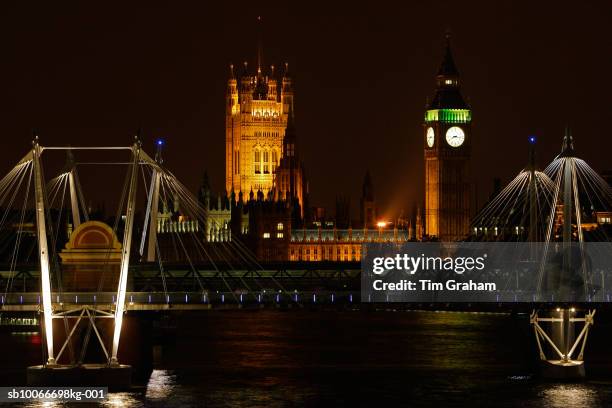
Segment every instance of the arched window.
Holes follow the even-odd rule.
[[[240,154],[238,150],[237,149],[234,153],[234,174],[239,174],[240,172]]]
[[[256,149],[254,152],[254,173],[257,174],[261,174],[261,153],[259,149]]]
[[[270,172],[270,154],[269,150],[264,150],[263,153],[263,173],[265,174],[269,174]]]

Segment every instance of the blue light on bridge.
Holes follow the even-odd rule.
[[[164,142],[162,139],[158,139],[157,142],[157,146],[163,146]]]
[[[331,302],[334,303],[334,295],[332,292],[331,297]]]
[[[535,136],[529,136],[528,140],[530,144],[535,144],[537,140]]]
[[[224,299],[225,297],[223,293],[221,296],[221,300],[223,304],[224,303]]]

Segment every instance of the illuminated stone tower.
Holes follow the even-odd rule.
[[[249,72],[248,65],[244,63],[243,72],[237,78],[231,65],[226,95],[226,188],[229,193],[233,190],[237,196],[240,191],[246,196],[252,191],[261,190],[266,197],[273,186],[274,176],[283,152],[283,142],[289,114],[293,107],[293,88],[287,64],[278,90],[279,81],[275,77],[274,65],[267,74],[263,72],[259,55],[257,70],[253,73]]]
[[[469,162],[471,154],[471,110],[461,95],[459,74],[454,62],[450,46],[450,36],[447,35],[444,59],[436,77],[437,86],[435,96],[427,108],[424,124],[425,200],[425,233],[431,237],[435,236],[444,241],[462,240],[469,232],[471,187],[469,169]]]

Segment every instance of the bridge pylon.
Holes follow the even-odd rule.
[[[129,386],[131,379],[131,367],[119,363],[118,355],[123,319],[126,309],[126,296],[136,204],[139,170],[142,163],[153,166],[153,180],[155,200],[150,199],[147,210],[151,215],[151,231],[156,228],[156,219],[157,207],[150,204],[158,201],[159,185],[161,178],[160,163],[154,162],[142,150],[141,144],[137,136],[130,147],[42,147],[37,137],[33,140],[32,149],[18,165],[31,161],[33,176],[37,235],[41,274],[41,300],[44,319],[43,330],[45,338],[47,357],[43,365],[28,368],[28,383],[32,385],[73,385],[83,378],[91,378],[92,369],[101,383],[111,384],[116,388],[124,388]],[[75,163],[71,156],[71,150],[131,150],[131,161],[128,171],[129,186],[125,211],[125,225],[121,248],[121,257],[115,301],[107,307],[103,305],[81,305],[67,309],[60,305],[54,306],[52,296],[47,217],[48,206],[41,155],[46,150],[68,150],[68,167],[63,175],[69,187],[72,217],[75,233],[81,223],[79,204],[81,198]],[[57,363],[76,336],[77,328],[80,324],[87,322],[89,326],[81,352],[81,358],[76,362],[73,357],[69,365]],[[107,360],[105,364],[82,364],[91,331],[94,333]],[[53,322],[57,319],[72,320],[74,324],[67,327],[66,337],[56,355]],[[95,322],[99,319],[114,319],[111,348],[106,347],[99,327]],[[153,246],[153,256],[155,256],[156,235],[150,234],[149,239],[149,247]]]
[[[123,317],[125,310],[125,303],[131,246],[135,210],[137,186],[137,181],[140,158],[141,146],[140,142],[137,138],[132,147],[132,152],[133,160],[130,171],[130,180],[125,224],[123,241],[121,263],[116,305],[115,314],[114,330],[112,348],[109,364],[112,366],[118,366],[119,364],[117,357],[122,325]]]
[[[47,350],[47,365],[55,365],[56,361],[54,356],[53,329],[52,321],[53,317],[51,292],[49,258],[47,236],[46,213],[46,208],[45,204],[46,200],[45,187],[41,165],[40,158],[42,151],[37,135],[33,142],[33,147],[31,152],[33,165],[34,179],[35,205],[38,245],[41,273],[41,285],[44,320],[44,328]]]

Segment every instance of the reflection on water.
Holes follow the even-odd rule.
[[[47,402],[42,402],[24,403],[23,406],[27,408],[31,407],[34,408],[34,407],[41,408],[55,408],[62,407],[65,405],[64,404],[60,402],[56,402],[46,401]]]
[[[145,396],[147,400],[164,400],[170,398],[176,382],[176,377],[165,370],[153,370],[147,385]]]
[[[572,385],[574,384],[552,384],[541,392],[542,398],[547,401],[547,405],[551,408],[579,408],[600,406],[601,404],[597,390],[593,387],[586,384]]]
[[[109,393],[108,397],[103,403],[99,404],[104,407],[126,407],[124,408],[140,407],[145,406],[143,402],[136,393],[120,392],[122,393]],[[79,405],[74,404],[78,407]]]
[[[612,385],[606,378],[574,384],[543,383],[534,376],[536,357],[531,331],[526,318],[522,320],[505,315],[494,315],[416,312],[250,311],[184,313],[177,318],[178,331],[165,343],[148,382],[131,392],[111,393],[102,407],[206,407],[369,406],[451,407],[471,406],[520,407],[532,408],[557,407],[563,408],[612,406]],[[599,359],[609,354],[606,329],[600,325],[594,335],[592,354],[597,352],[597,336],[603,339]],[[28,405],[32,407],[59,407],[63,404],[44,403]],[[2,383],[9,381],[0,372]],[[18,342],[19,348],[29,344]]]

